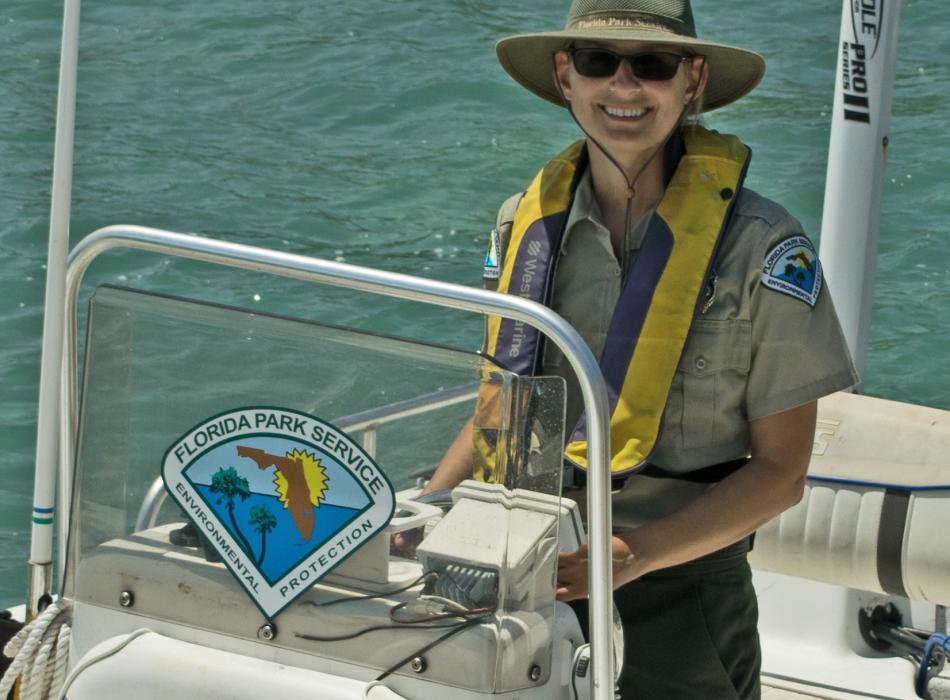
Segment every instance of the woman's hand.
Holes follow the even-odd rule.
[[[390,541],[390,554],[409,559],[415,558],[416,550],[423,539],[424,533],[424,527],[419,527],[391,535]]]
[[[588,597],[588,562],[589,558],[588,547],[585,543],[574,552],[563,552],[558,555],[558,562],[556,599],[564,602]],[[625,540],[615,534],[612,538],[613,585],[614,589],[639,577],[636,557]]]

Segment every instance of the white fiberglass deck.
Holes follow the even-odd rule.
[[[886,696],[849,693],[837,690],[814,688],[807,688],[799,687],[791,690],[792,683],[786,683],[770,679],[763,678],[762,693],[762,700],[793,700],[797,698],[819,698],[827,700],[853,700],[869,698],[881,698]],[[950,680],[939,678],[931,681],[930,686],[930,695],[933,700],[945,700],[950,698]],[[911,667],[908,663],[909,672]],[[774,683],[778,685],[770,685]]]

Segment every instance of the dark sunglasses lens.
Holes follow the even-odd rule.
[[[636,56],[633,61],[634,74],[639,78],[646,80],[663,81],[673,78],[682,59],[678,55],[667,53],[644,53]]]
[[[606,77],[611,76],[616,72],[620,59],[618,55],[608,51],[597,49],[576,49],[573,53],[574,64],[578,73],[586,77]]]
[[[621,60],[626,59],[630,61],[635,76],[641,80],[662,81],[671,79],[676,73],[682,58],[677,54],[662,52],[646,52],[624,57],[606,49],[586,48],[584,49],[574,49],[572,55],[576,71],[585,77],[602,78],[614,75]]]

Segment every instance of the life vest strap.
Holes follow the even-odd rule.
[[[719,463],[684,473],[670,472],[650,462],[632,474],[628,474],[611,478],[612,490],[616,491],[623,487],[627,479],[632,476],[645,476],[653,478],[673,479],[692,483],[707,484],[718,483],[748,463],[749,457]],[[587,481],[587,473],[568,464],[566,470],[566,479],[569,478],[575,488],[585,488]]]

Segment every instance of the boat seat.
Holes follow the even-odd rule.
[[[805,492],[802,501],[759,529],[750,559],[756,569],[798,576],[868,591],[890,594],[941,605],[950,605],[950,550],[943,537],[950,518],[950,411],[912,405],[839,392],[819,401],[818,423]]]
[[[290,700],[405,700],[403,696],[379,684],[218,649],[177,639],[141,628],[135,631],[107,638],[74,663],[70,681],[64,689],[69,691],[69,697],[108,700],[128,697],[128,688],[137,688],[138,700],[155,700],[174,697],[216,700],[236,700],[269,696]]]

